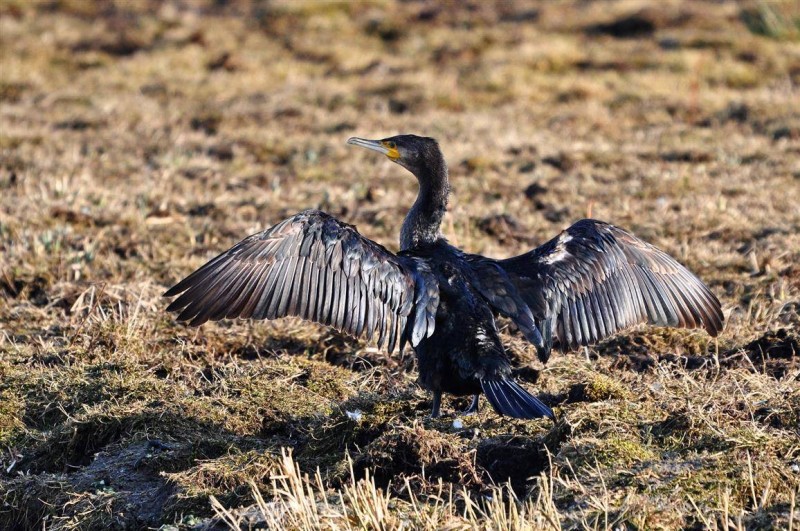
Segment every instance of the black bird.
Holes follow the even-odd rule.
[[[474,398],[466,413],[476,412],[481,391],[498,413],[518,418],[555,417],[551,409],[512,380],[511,367],[499,337],[494,315],[508,316],[536,348],[539,358],[546,363],[554,344],[565,350],[592,343],[638,323],[689,328],[703,327],[714,337],[722,330],[724,318],[717,298],[701,281],[667,254],[610,224],[590,219],[580,220],[553,239],[530,252],[503,261],[466,253],[448,244],[439,230],[447,207],[449,191],[448,170],[436,139],[402,134],[382,140],[349,139],[347,143],[378,151],[416,175],[420,193],[402,225],[399,253],[395,254],[359,234],[355,228],[317,210],[306,210],[245,239],[213,259],[166,292],[165,296],[179,296],[167,309],[180,312],[178,319],[194,325],[226,318],[272,319],[292,315],[329,325],[357,337],[377,338],[379,348],[387,343],[389,353],[409,340],[417,356],[420,384],[433,393],[432,417],[439,416],[442,392]]]

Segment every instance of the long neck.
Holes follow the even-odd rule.
[[[416,175],[420,185],[419,193],[415,202],[406,217],[402,226],[400,240],[401,250],[405,250],[436,241],[441,236],[440,227],[447,208],[449,191],[448,170],[443,158],[435,164],[427,166],[422,174]]]

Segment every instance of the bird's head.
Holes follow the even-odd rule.
[[[421,180],[442,174],[446,175],[446,165],[437,141],[433,138],[407,134],[390,137],[380,140],[371,140],[354,137],[348,139],[347,143],[376,151],[384,154],[392,161],[406,168]]]

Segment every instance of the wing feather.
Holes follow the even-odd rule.
[[[240,290],[236,293],[235,298],[228,307],[227,315],[241,315],[246,318],[248,311],[248,307],[252,307],[254,303],[256,303],[258,299],[252,296],[253,291],[255,290],[257,285],[261,282],[263,275],[267,270],[263,268],[255,267],[250,267],[251,271]],[[223,306],[220,310],[225,310]]]
[[[581,220],[547,243],[525,254],[505,260],[494,261],[508,276],[541,327],[551,326],[562,348],[575,348],[604,338],[620,330],[639,323],[689,328],[704,328],[714,337],[723,329],[724,319],[719,301],[706,285],[666,253],[614,226],[594,220]],[[491,261],[482,257],[474,257],[472,261]],[[544,361],[549,354],[549,344],[543,357]]]
[[[229,318],[272,319],[291,315],[333,326],[354,336],[372,338],[377,334],[381,345],[388,339],[390,350],[410,339],[415,346],[420,339],[433,333],[435,311],[438,305],[438,283],[422,259],[393,254],[378,244],[361,236],[355,229],[320,211],[308,210],[282,221],[269,229],[246,238],[227,251],[217,256],[168,290],[164,296],[177,297],[167,309],[179,313],[178,319],[198,325],[210,320]],[[412,339],[411,331],[418,328],[418,337]],[[429,294],[420,298],[419,293]]]

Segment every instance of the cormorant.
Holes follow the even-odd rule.
[[[724,319],[718,299],[700,280],[667,254],[613,225],[590,219],[581,220],[538,248],[510,259],[498,260],[461,251],[445,241],[439,229],[448,204],[449,187],[447,166],[436,139],[411,135],[402,135],[380,140],[349,138],[348,143],[382,153],[417,176],[420,191],[401,228],[400,251],[396,254],[359,234],[355,228],[319,210],[305,210],[262,232],[249,236],[201,267],[166,292],[165,296],[181,295],[169,305],[168,310],[180,312],[178,319],[194,325],[227,318],[272,319],[292,315],[329,325],[356,337],[377,338],[379,348],[387,343],[389,353],[409,340],[417,356],[420,384],[433,393],[432,417],[439,416],[442,392],[474,398],[466,413],[476,412],[481,391],[498,413],[518,418],[555,417],[551,409],[515,382],[495,322],[495,313],[510,318],[536,349],[541,362],[546,362],[555,343],[564,350],[592,343],[638,323],[689,328],[703,327],[714,337],[722,329]]]

